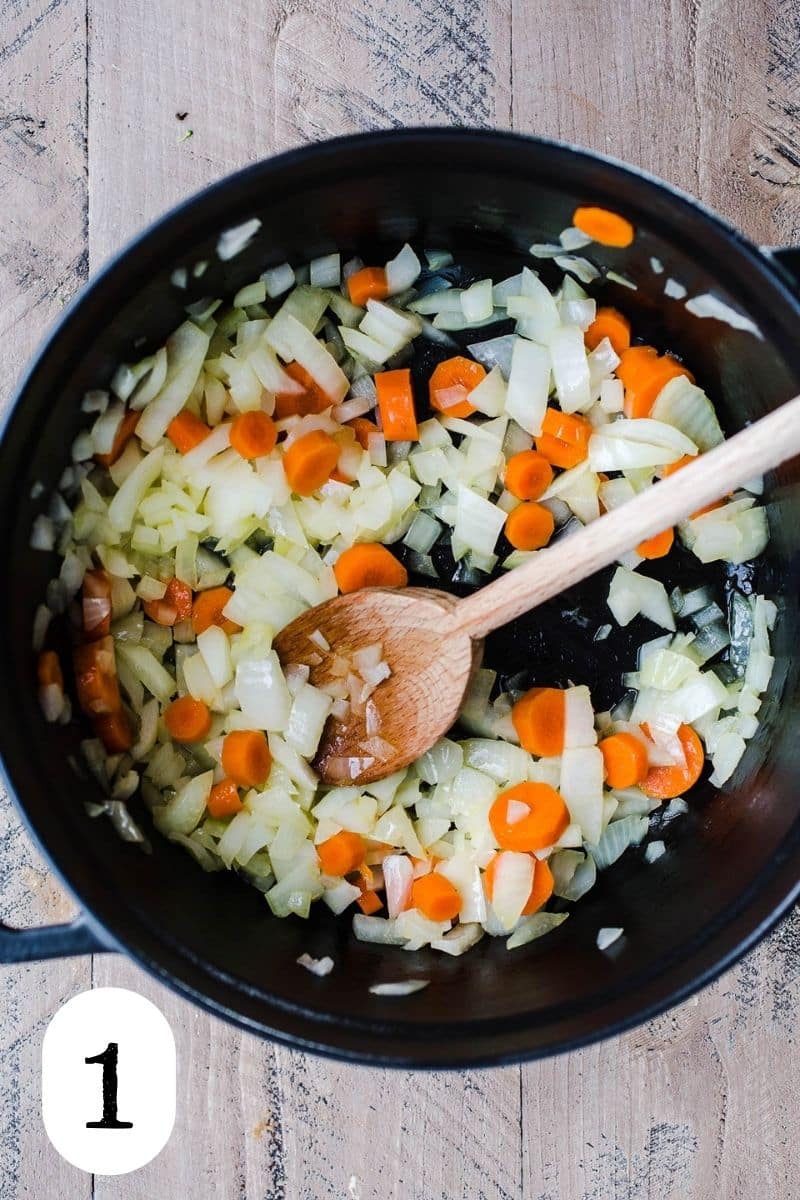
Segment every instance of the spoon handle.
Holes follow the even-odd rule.
[[[533,559],[458,603],[453,613],[454,629],[478,639],[543,603],[606,566],[643,541],[689,517],[692,513],[800,453],[800,396],[796,397],[639,495],[574,534],[535,554]]]

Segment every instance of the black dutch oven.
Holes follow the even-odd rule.
[[[154,834],[152,856],[118,840],[108,822],[89,819],[83,806],[94,790],[68,767],[82,730],[45,725],[37,705],[31,647],[31,616],[57,566],[55,557],[29,549],[30,525],[43,503],[30,495],[35,481],[54,487],[82,418],[79,401],[84,389],[104,385],[116,364],[160,343],[181,318],[186,299],[231,293],[267,266],[285,260],[300,262],[335,248],[380,262],[402,242],[451,248],[461,260],[498,278],[518,269],[532,243],[552,240],[580,203],[597,204],[622,213],[637,226],[637,238],[628,250],[599,250],[597,261],[636,280],[636,291],[608,282],[602,294],[633,317],[634,329],[683,356],[711,395],[729,434],[800,391],[799,253],[761,250],[684,195],[633,170],[574,148],[509,134],[428,129],[369,134],[310,146],[249,167],[193,198],[154,225],[104,269],[69,308],[37,357],[16,396],[0,442],[0,541],[6,548],[7,584],[0,592],[0,749],[19,812],[48,862],[82,907],[82,916],[70,925],[21,931],[0,929],[0,958],[10,962],[106,950],[123,950],[178,993],[245,1028],[297,1047],[373,1064],[448,1067],[505,1062],[555,1053],[620,1031],[687,997],[748,951],[789,908],[797,892],[800,860],[798,586],[800,535],[800,466],[790,463],[767,482],[772,541],[756,577],[746,571],[738,583],[768,592],[781,607],[774,643],[776,666],[760,729],[724,795],[706,785],[693,794],[689,814],[665,827],[668,853],[647,867],[636,850],[607,872],[557,932],[514,953],[489,937],[462,959],[356,943],[346,918],[336,920],[320,905],[310,921],[272,919],[261,895],[227,873],[204,875],[184,852]],[[632,669],[635,643],[654,635],[645,623],[605,642],[592,643],[591,630],[604,620],[607,577],[598,576],[577,595],[492,640],[487,651],[490,664],[509,675],[525,669],[548,682],[586,681],[599,705],[619,694],[621,670]],[[663,297],[664,280],[671,275],[693,295],[711,292],[756,322],[764,338],[688,313],[683,303]],[[256,215],[262,231],[246,251],[223,264],[214,253],[218,234]],[[413,975],[431,982],[418,994],[390,1000],[369,994],[370,983]],[[302,952],[333,955],[336,971],[319,980],[295,964]],[[210,262],[205,275],[182,293],[169,282],[173,269],[202,260]],[[601,926],[624,926],[624,938],[603,955],[594,944]]]

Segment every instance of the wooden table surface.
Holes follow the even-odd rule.
[[[570,7],[547,0],[145,0],[3,0],[0,45],[0,317],[4,362],[2,399],[62,305],[123,241],[177,200],[241,165],[284,148],[345,131],[413,123],[459,123],[516,128],[578,142],[642,166],[697,195],[761,243],[800,242],[800,9],[794,0],[577,0]],[[800,921],[795,914],[739,966],[689,1002],[623,1037],[550,1061],[483,1072],[408,1074],[331,1064],[248,1037],[180,1001],[123,958],[111,955],[2,969],[0,1021],[0,1195],[5,1198],[163,1200],[245,1197],[249,1200],[471,1200],[479,1197],[536,1200],[792,1200],[800,1194],[797,1068]],[[179,1113],[171,1141],[155,1162],[124,1178],[91,1178],[62,1161],[46,1138],[40,1119],[39,1055],[45,1024],[66,999],[85,988],[112,984],[130,987],[154,999],[170,1020],[179,1046]],[[20,924],[60,920],[71,907],[29,845],[9,802],[0,809],[2,916]]]

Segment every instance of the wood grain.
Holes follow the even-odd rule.
[[[0,391],[0,407],[5,410],[13,384],[50,323],[86,277],[87,184],[85,134],[85,14],[83,0],[32,0],[4,8],[0,56],[0,215],[0,325],[4,369]],[[91,1179],[62,1160],[45,1137],[40,1118],[40,1045],[48,1020],[67,998],[91,984],[91,962],[86,958],[65,962],[0,968],[0,1196],[30,1195],[34,1179],[47,1178],[50,1196],[90,1197]],[[55,883],[24,833],[8,798],[0,791],[0,908],[3,919],[16,926],[35,925],[69,919],[73,907]]]
[[[0,59],[0,182],[4,200],[0,251],[6,379],[21,365],[59,304],[85,273],[89,247],[92,270],[142,224],[191,191],[256,157],[303,141],[357,129],[432,122],[504,125],[572,140],[639,164],[692,191],[762,242],[788,242],[799,237],[798,8],[791,0],[669,0],[655,7],[640,0],[585,0],[569,9],[540,0],[429,0],[259,0],[197,0],[190,6],[140,0],[17,0],[3,8]],[[120,957],[95,960],[94,983],[126,985],[151,997],[169,1017],[179,1044],[179,1115],[172,1141],[154,1162],[129,1177],[90,1180],[57,1158],[38,1121],[38,1048],[45,1023],[67,996],[90,985],[90,960],[3,970],[0,1193],[3,1197],[232,1198],[254,1200],[523,1198],[531,1200],[747,1200],[757,1194],[788,1200],[800,1192],[796,1090],[800,923],[796,914],[724,979],[679,1008],[613,1041],[551,1061],[489,1072],[418,1075],[350,1068],[279,1049],[238,1032],[183,1003]],[[59,916],[67,908],[6,807],[1,876],[4,912],[31,923]]]

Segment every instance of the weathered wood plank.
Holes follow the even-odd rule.
[[[32,0],[4,8],[0,61],[0,195],[2,234],[0,249],[0,335],[3,345],[4,374],[0,390],[0,409],[6,405],[14,381],[52,321],[86,275],[85,12],[83,1]],[[0,981],[0,1195],[11,1197],[35,1194],[35,1180],[47,1179],[51,1195],[90,1196],[91,1180],[62,1160],[47,1140],[40,1119],[40,1045],[47,1022],[67,998],[91,985],[91,966],[89,957],[66,962],[1,968]],[[6,795],[0,795],[0,891],[3,918],[16,926],[35,925],[69,919],[71,906],[30,844]]]

